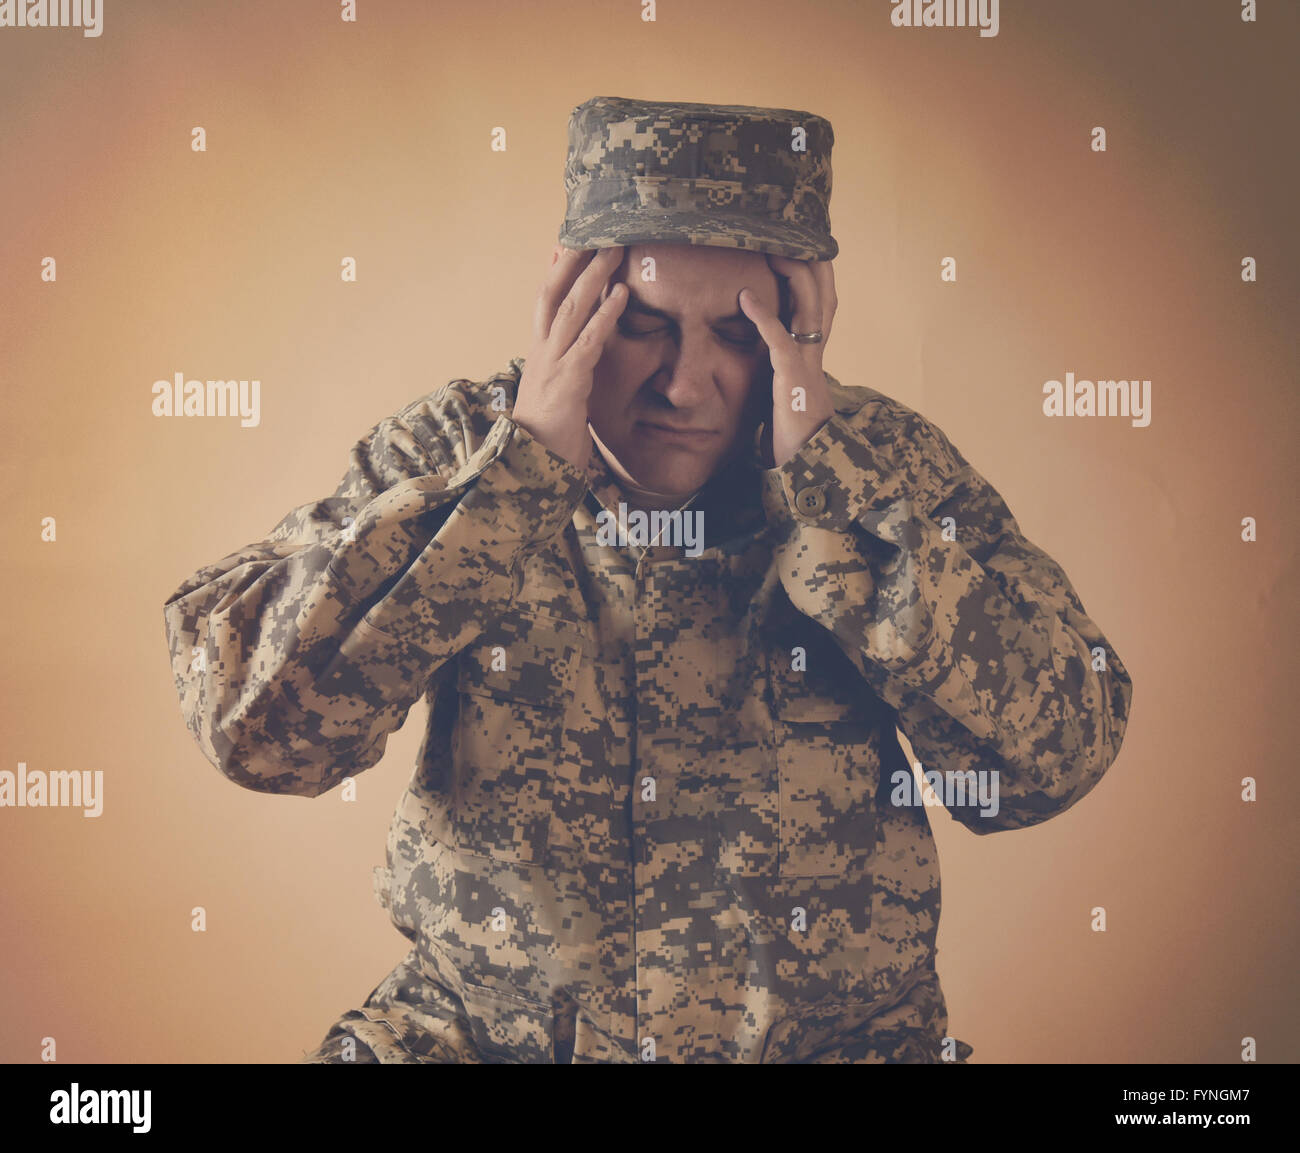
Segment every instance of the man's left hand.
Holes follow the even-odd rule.
[[[823,357],[837,303],[831,262],[799,260],[768,254],[767,261],[778,278],[788,280],[794,304],[791,330],[785,329],[779,317],[746,289],[738,295],[741,309],[757,328],[760,336],[769,349],[773,373],[772,419],[765,431],[762,444],[768,467],[780,467],[794,456],[834,414],[834,405],[822,366]],[[790,332],[807,333],[820,331],[823,339],[817,343],[796,343]]]

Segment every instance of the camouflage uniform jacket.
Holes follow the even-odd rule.
[[[454,381],[378,424],[356,447],[335,495],[294,509],[264,540],[197,572],[168,600],[164,616],[183,715],[207,758],[233,781],[257,791],[317,796],[377,762],[415,700],[428,697],[428,724],[415,770],[390,830],[386,867],[376,870],[377,897],[414,947],[367,1001],[338,1021],[312,1061],[931,1061],[969,1056],[966,1042],[944,1041],[948,1017],[933,965],[940,903],[938,864],[926,812],[896,784],[912,775],[894,728],[904,731],[924,769],[998,774],[998,813],[953,803],[952,815],[977,833],[1030,826],[1066,809],[1096,784],[1118,753],[1132,696],[1129,677],[1055,561],[1024,538],[1002,499],[929,421],[883,393],[829,381],[837,414],[784,466],[720,469],[694,504],[705,516],[704,552],[597,544],[597,515],[620,498],[598,449],[583,474],[509,420],[523,360],[485,382]]]

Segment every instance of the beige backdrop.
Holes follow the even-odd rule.
[[[891,27],[888,0],[663,0],[650,24],[638,0],[447,3],[358,0],[358,23],[342,23],[336,2],[105,3],[103,33],[0,28],[0,371],[5,389],[0,768],[103,770],[105,812],[0,808],[0,1061],[34,1062],[51,1036],[60,1061],[293,1061],[371,990],[406,950],[370,890],[425,719],[419,704],[351,802],[264,796],[237,788],[204,761],[181,720],[165,648],[162,603],[191,572],[264,535],[291,507],[332,493],[356,438],[407,402],[456,377],[483,378],[527,350],[531,306],[564,210],[561,177],[569,110],[593,94],[781,106],[821,113],[835,126],[833,219],[840,310],[825,364],[835,377],[888,392],[933,419],[1005,497],[1025,533],[1057,559],[1133,675],[1136,702],[1122,754],[1104,782],[1073,810],[1037,828],[978,838],[933,809],[944,880],[939,962],[955,1035],[975,1045],[974,1061],[1240,1061],[1242,1037],[1255,1037],[1263,1063],[1300,1057],[1296,972],[1295,443],[1297,431],[1295,125],[1300,8],[1282,0],[1259,0],[1259,22],[1242,23],[1239,0],[1002,1],[999,33]],[[1041,384],[1065,374],[1152,380],[1152,424],[1043,417]],[[261,379],[262,423],[153,417],[151,384],[176,374]],[[342,257],[357,258],[359,282],[340,282]],[[1242,777],[1258,779],[1258,802],[1241,801]],[[943,257],[957,259],[957,283],[939,281]],[[1245,256],[1258,260],[1259,283],[1241,282]],[[1258,518],[1258,542],[1241,541],[1244,516]],[[207,153],[191,152],[192,127],[206,128]],[[1107,152],[1090,149],[1092,127],[1107,128]],[[489,149],[493,127],[507,128],[507,151]],[[57,282],[41,282],[44,257],[57,258]],[[56,517],[57,541],[39,539],[44,516]],[[190,931],[196,905],[207,909],[207,932]],[[1107,932],[1089,928],[1096,905],[1107,909]]]

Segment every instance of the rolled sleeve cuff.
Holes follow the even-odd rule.
[[[762,499],[766,518],[782,539],[793,534],[802,524],[833,531],[848,532],[870,502],[880,484],[881,466],[871,446],[850,425],[851,416],[836,412],[785,465],[762,472]]]
[[[588,486],[588,476],[505,416],[499,418],[480,447],[452,479],[452,485],[460,484],[463,473],[478,480],[464,498],[464,510],[481,516],[496,541],[516,541],[523,550],[549,540],[570,521]]]

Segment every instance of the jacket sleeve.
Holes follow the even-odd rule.
[[[380,760],[388,734],[397,729],[436,673],[518,595],[523,579],[521,559],[564,527],[586,488],[586,478],[502,414],[491,420],[469,382],[455,382],[376,425],[351,451],[349,468],[331,497],[295,508],[262,540],[196,572],[165,602],[165,625],[182,713],[206,758],[230,779],[256,791],[316,796]]]
[[[836,413],[788,463],[764,474],[764,503],[769,523],[776,527],[781,580],[794,606],[828,630],[876,693],[889,705],[926,771],[994,773],[998,805],[950,804],[952,816],[978,833],[1030,826],[1068,808],[1093,788],[1119,753],[1133,692],[1127,670],[1084,608],[1060,565],[1025,538],[1001,497],[930,421],[874,390],[853,390],[859,399],[843,402],[848,392],[828,376],[838,403]]]

